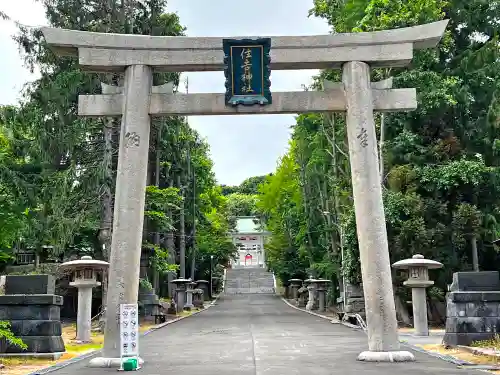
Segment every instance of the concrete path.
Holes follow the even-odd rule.
[[[146,363],[139,373],[144,375],[185,374],[224,375],[328,375],[334,374],[351,375],[382,375],[403,373],[407,375],[454,375],[458,373],[465,375],[480,374],[473,370],[464,370],[442,360],[416,352],[417,363],[365,363],[356,361],[357,355],[366,348],[366,337],[364,333],[296,310],[288,306],[275,295],[231,295],[222,297],[217,304],[206,311],[151,333],[140,341],[141,353]],[[116,373],[116,370],[106,369],[101,370],[86,368],[87,360],[56,371],[53,375],[95,375]]]

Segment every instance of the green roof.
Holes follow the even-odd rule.
[[[239,217],[235,220],[237,220],[236,225],[236,232],[239,233],[263,233],[262,229],[259,228],[260,224],[260,222],[257,217]]]

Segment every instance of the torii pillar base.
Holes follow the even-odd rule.
[[[415,357],[411,352],[405,351],[386,351],[382,352],[370,351],[366,351],[359,354],[357,358],[358,361],[371,362],[411,362],[415,361]]]
[[[112,358],[100,357],[96,357],[89,361],[88,367],[95,368],[117,368],[117,369],[121,368],[122,363],[124,360],[124,358]],[[141,366],[145,363],[143,359],[139,357],[138,360],[138,367],[143,367]]]

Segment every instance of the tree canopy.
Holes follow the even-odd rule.
[[[87,254],[102,259],[108,259],[111,246],[113,210],[120,122],[119,118],[92,119],[79,117],[77,113],[78,94],[101,94],[101,83],[121,85],[124,78],[118,74],[90,74],[79,69],[77,58],[57,57],[47,46],[39,29],[19,25],[19,32],[15,37],[27,66],[41,72],[40,78],[27,84],[18,105],[0,108],[0,245],[2,250],[0,262],[9,264],[15,251],[33,250],[40,261],[60,260]],[[226,264],[236,251],[227,234],[231,229],[228,203],[215,179],[208,145],[183,117],[159,117],[152,120],[143,248],[150,260],[149,272],[140,276],[150,281],[160,291],[158,279],[178,270],[179,256],[186,253],[187,275],[193,269],[195,278],[206,278],[210,265],[210,255],[214,255],[217,263]],[[42,0],[50,26],[77,30],[167,36],[183,35],[185,31],[177,14],[168,12],[167,0],[147,0],[130,3],[114,0],[99,1],[85,0],[70,2],[62,0]],[[179,74],[154,74],[154,86],[169,82],[179,83]],[[7,15],[0,13],[0,17],[8,19]]]

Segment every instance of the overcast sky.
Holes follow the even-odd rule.
[[[293,115],[256,115],[252,116],[198,116],[189,118],[189,123],[205,137],[210,145],[212,158],[215,164],[216,177],[220,183],[234,185],[241,183],[247,177],[266,174],[274,171],[278,158],[286,152],[287,144],[290,134],[289,126],[295,123]],[[312,7],[312,0],[252,0],[248,5],[228,0],[209,1],[205,0],[170,0],[168,11],[178,12],[182,24],[187,27],[187,36],[218,36],[222,37],[272,35],[311,35],[328,33],[329,27],[321,20],[307,17],[308,10]],[[17,29],[10,23],[0,21],[0,50],[2,54],[0,61],[0,104],[15,104],[19,97],[19,92],[23,85],[35,77],[24,68],[16,45],[11,38]],[[2,0],[0,9],[5,12],[13,19],[27,25],[38,26],[46,24],[42,6],[33,0]],[[279,91],[301,90],[302,83],[308,85],[316,71],[306,70],[304,71],[273,71],[271,75],[271,90]],[[189,78],[189,92],[224,92],[224,72],[201,72],[182,75]]]

